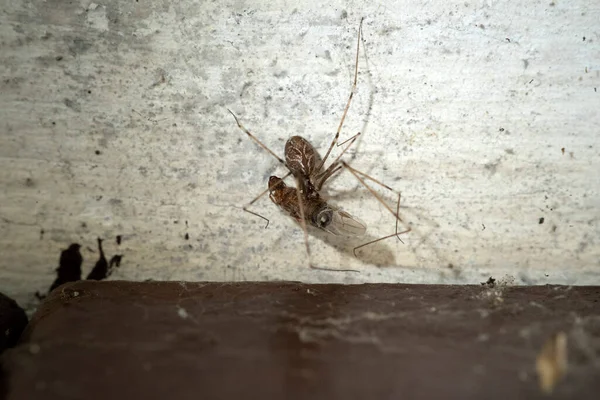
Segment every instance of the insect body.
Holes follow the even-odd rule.
[[[358,133],[342,143],[337,142],[356,87],[358,72],[358,60],[362,23],[362,18],[358,34],[353,86],[334,137],[323,159],[307,140],[299,136],[292,136],[285,144],[285,162],[242,125],[235,114],[230,110],[239,128],[247,134],[249,138],[269,153],[288,169],[289,173],[282,177],[273,176],[269,178],[268,189],[264,191],[247,205],[244,210],[265,220],[269,223],[268,219],[247,208],[268,192],[271,200],[303,227],[306,250],[310,268],[329,270],[332,269],[316,267],[312,264],[307,229],[307,224],[335,235],[348,236],[363,236],[367,229],[365,224],[342,209],[329,204],[320,193],[327,180],[343,168],[347,170],[396,218],[396,232],[356,247],[353,251],[361,247],[395,236],[400,240],[399,235],[410,231],[410,227],[402,232],[398,232],[398,222],[403,222],[399,215],[400,197],[399,193],[396,213],[383,200],[365,181],[369,180],[391,191],[390,187],[345,163],[341,158],[361,134]],[[349,143],[326,169],[324,166],[334,146],[342,146]],[[292,174],[295,179],[296,187],[287,186],[283,180]],[[333,271],[359,271],[337,269]]]
[[[323,163],[318,153],[308,141],[299,136],[293,136],[287,142],[285,148],[286,165],[295,178],[299,187],[295,188],[287,186],[280,177],[271,176],[269,180],[269,190],[271,200],[300,223],[305,219],[310,225],[336,235],[351,236],[362,236],[366,231],[365,224],[341,209],[330,205],[322,198],[319,192],[326,180],[341,168],[337,161],[331,164],[329,168],[323,171]]]

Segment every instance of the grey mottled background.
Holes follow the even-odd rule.
[[[60,252],[74,242],[82,244],[84,277],[98,260],[96,237],[104,238],[107,257],[123,253],[123,262],[110,279],[229,280],[298,280],[316,282],[386,282],[477,283],[491,276],[516,284],[600,284],[600,146],[598,135],[600,100],[600,3],[585,1],[389,1],[371,5],[356,1],[311,2],[259,1],[206,2],[174,1],[3,1],[0,14],[0,248],[0,290],[31,308],[35,290],[45,292],[54,278]],[[361,241],[341,241],[322,234],[310,235],[314,261],[321,266],[359,269],[360,273],[321,272],[308,269],[301,231],[265,197],[253,209],[272,221],[266,230],[263,222],[240,208],[266,188],[269,175],[286,173],[275,160],[247,139],[227,112],[229,106],[268,147],[282,156],[286,138],[301,134],[323,151],[333,137],[351,86],[358,21],[365,16],[363,50],[360,54],[358,89],[341,136],[346,138],[361,130],[363,135],[348,161],[404,194],[401,213],[414,229],[401,243],[394,239],[366,248],[355,258],[351,249]],[[394,218],[346,172],[327,187],[335,203],[369,224],[368,239],[394,232]]]

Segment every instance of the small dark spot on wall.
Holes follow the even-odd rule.
[[[481,282],[482,287],[483,286],[486,286],[490,288],[496,287],[495,286],[495,282],[496,280],[492,277],[491,277],[485,282]]]
[[[187,232],[184,237],[186,239],[184,240],[189,240],[189,235]]]
[[[448,266],[449,269],[453,269],[454,267],[455,266],[451,263],[449,263]]]
[[[84,40],[80,38],[75,38],[71,43],[69,47],[69,51],[74,55],[80,54],[85,52],[91,48],[91,43],[87,42]]]
[[[500,132],[504,132],[505,130],[505,129],[501,127],[499,130]]]
[[[245,82],[240,92],[239,97],[242,98],[245,92],[252,84],[251,82]]]
[[[109,204],[115,206],[121,206],[123,203],[123,201],[119,199],[113,198],[109,200]]]
[[[59,56],[55,57],[56,62],[57,61],[59,61],[63,60],[63,56]]]
[[[583,37],[583,41],[586,41],[586,37],[584,35]]]
[[[554,224],[552,227],[552,232],[556,232],[557,228],[556,224],[555,226]]]
[[[74,111],[79,112],[81,111],[80,105],[71,99],[65,98],[63,101],[65,105],[69,108],[73,109]]]
[[[479,26],[478,27],[483,30],[484,28],[485,30],[485,28],[484,24],[479,24]]]
[[[40,232],[40,240],[43,239],[45,233],[44,229],[41,229]]]
[[[80,224],[81,228],[87,228],[87,226],[86,222],[83,222]]]
[[[498,160],[498,161],[490,163],[486,163],[484,166],[484,168],[488,170],[491,174],[495,174],[498,166],[500,164],[500,160]]]
[[[544,222],[544,217],[540,217],[538,222],[539,224],[543,224]]]
[[[340,17],[342,19],[346,19],[348,16],[348,14],[346,10],[342,10]]]
[[[513,149],[508,148],[504,150],[506,151],[505,152],[510,155],[514,155],[515,154]]]
[[[116,237],[116,241],[117,245],[120,245],[122,240],[122,236],[121,235],[117,235]]]
[[[565,148],[563,148],[565,147],[561,148],[561,151],[564,156],[565,152]]]
[[[99,150],[95,150],[95,154],[97,155],[101,155],[101,151]]]
[[[103,196],[104,195],[99,195],[95,197],[96,201],[98,201],[102,200]]]
[[[88,90],[87,93],[90,94],[93,92],[90,90]]]
[[[52,121],[52,125],[56,125],[56,122],[54,121]]]
[[[26,178],[25,182],[25,186],[28,187],[32,187],[34,186],[34,182],[33,179],[29,178]]]

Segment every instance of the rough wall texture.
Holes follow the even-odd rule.
[[[48,1],[5,1],[0,18],[0,205],[0,290],[22,302],[33,302],[32,292],[46,290],[54,279],[60,252],[73,243],[81,244],[84,277],[97,261],[96,237],[104,238],[106,255],[123,254],[123,263],[112,275],[121,279],[244,280],[285,279],[322,282],[477,282],[491,275],[521,283],[597,284],[600,255],[599,192],[600,148],[597,140],[600,79],[600,5],[585,0],[561,1],[386,2],[370,6],[360,2],[299,3],[278,1],[195,2],[147,1]],[[253,209],[271,220],[267,230],[262,221],[240,208],[266,188],[269,175],[284,175],[285,169],[243,134],[225,108],[229,107],[271,149],[282,156],[285,141],[293,134],[304,136],[323,152],[333,137],[351,86],[358,21],[365,16],[358,87],[341,136],[364,133],[347,159],[355,166],[403,193],[401,214],[414,230],[402,240],[388,240],[351,254],[359,240],[338,240],[322,234],[310,235],[314,262],[321,266],[354,268],[360,273],[321,272],[308,269],[301,230],[265,197]],[[346,172],[326,188],[337,197],[332,200],[369,225],[367,240],[394,232],[394,218]],[[384,194],[392,205],[395,196]]]

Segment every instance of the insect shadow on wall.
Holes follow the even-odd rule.
[[[249,209],[254,203],[268,193],[271,200],[283,211],[292,217],[303,229],[305,246],[309,268],[332,271],[360,272],[352,269],[333,269],[316,266],[313,262],[309,244],[307,224],[321,230],[337,236],[348,237],[360,237],[365,235],[367,228],[365,223],[342,209],[329,203],[321,193],[326,182],[334,176],[344,170],[349,171],[395,218],[395,232],[360,245],[353,249],[355,257],[357,249],[395,236],[401,241],[400,235],[407,233],[411,230],[399,215],[401,193],[397,193],[396,209],[394,211],[384,200],[366,181],[370,181],[394,193],[393,189],[380,181],[354,168],[341,159],[361,134],[360,132],[339,144],[339,137],[357,86],[359,54],[363,19],[359,23],[353,84],[336,133],[324,157],[320,156],[316,149],[305,139],[299,136],[292,136],[285,144],[285,160],[279,157],[244,126],[233,112],[228,109],[239,127],[252,140],[288,169],[288,173],[282,177],[270,176],[268,184],[268,188],[247,204],[242,210],[266,220],[266,229],[270,223],[267,218]],[[325,164],[335,146],[339,147],[346,146],[326,169]],[[289,186],[283,181],[290,176],[293,176],[296,186]],[[407,228],[399,232],[399,222]]]

